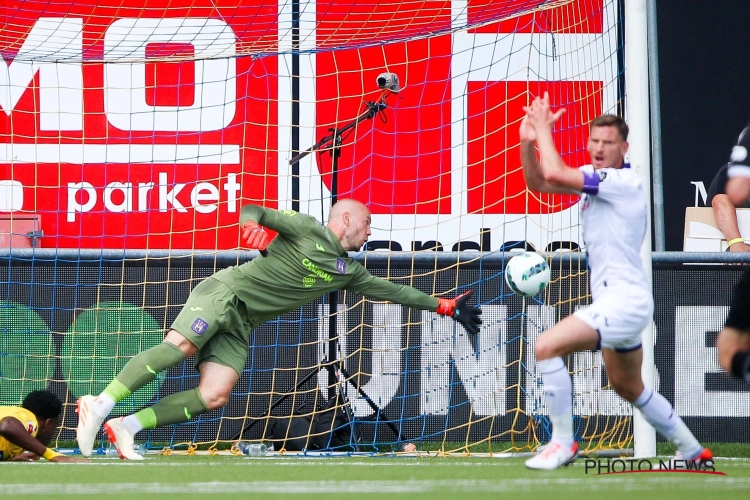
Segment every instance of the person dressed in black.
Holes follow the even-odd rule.
[[[718,360],[723,369],[732,375],[750,383],[750,268],[743,273],[740,281],[734,286],[730,307],[730,311],[723,329],[719,334],[717,340],[717,350]],[[731,159],[727,169],[728,180],[726,184],[726,194],[734,207],[746,206],[750,197],[750,124],[741,133],[736,144],[732,150]]]
[[[746,244],[740,233],[736,211],[736,208],[750,208],[750,204],[747,199],[742,205],[735,206],[726,193],[726,187],[728,180],[728,170],[734,163],[728,162],[721,167],[715,175],[710,185],[707,196],[708,201],[710,202],[713,210],[714,217],[718,226],[728,243],[727,251],[732,252],[746,252],[750,251],[750,245]]]

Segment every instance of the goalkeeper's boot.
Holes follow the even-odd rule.
[[[89,395],[85,395],[78,398],[76,411],[78,418],[76,437],[81,454],[85,457],[89,457],[92,455],[94,442],[97,434],[105,417],[101,417],[94,411],[93,406],[96,397]]]
[[[700,454],[693,458],[686,459],[679,450],[674,457],[667,461],[660,461],[655,465],[654,469],[659,470],[706,470],[707,466],[709,468],[713,467],[713,455],[710,449],[706,448],[703,448]]]
[[[566,466],[572,463],[577,459],[578,453],[578,445],[575,441],[570,448],[565,447],[555,441],[551,441],[544,447],[542,451],[525,462],[526,467],[531,469],[546,470],[552,470],[562,466]]]
[[[144,460],[143,456],[137,453],[134,449],[134,433],[122,423],[123,417],[111,419],[104,424],[104,428],[109,440],[115,447],[121,459],[130,460]]]

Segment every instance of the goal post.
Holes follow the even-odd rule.
[[[625,16],[628,21],[625,25],[625,53],[626,103],[627,119],[630,127],[629,142],[629,159],[633,168],[639,172],[647,199],[651,201],[651,134],[649,104],[649,76],[647,0],[626,0],[625,5]],[[634,453],[637,458],[656,456],[656,434],[654,428],[645,420],[640,411],[634,408]],[[643,357],[642,376],[645,384],[653,388],[655,382],[654,345],[653,321],[643,330]],[[641,251],[641,256],[650,284],[653,280],[651,233],[651,210],[647,210],[646,234]]]

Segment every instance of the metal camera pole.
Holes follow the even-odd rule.
[[[328,149],[332,158],[331,177],[331,206],[337,202],[338,193],[338,161],[341,154],[341,148],[343,141],[342,135],[355,127],[364,120],[373,118],[380,112],[387,108],[384,96],[379,102],[369,101],[365,103],[367,109],[352,121],[340,128],[331,128],[327,130],[331,133],[309,148],[292,157],[289,161],[291,166],[312,152],[319,150]],[[337,356],[337,322],[336,318],[339,293],[337,289],[329,293],[329,330],[328,359],[324,362],[328,372],[328,399],[334,397],[337,379],[335,371],[335,364]]]

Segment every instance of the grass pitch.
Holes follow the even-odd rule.
[[[469,500],[507,497],[514,499],[537,498],[581,500],[582,493],[593,493],[607,499],[650,500],[681,499],[746,499],[750,490],[750,460],[746,458],[716,458],[715,469],[727,475],[668,472],[659,472],[598,475],[586,470],[583,459],[569,467],[547,472],[526,470],[522,458],[391,457],[272,457],[254,458],[226,455],[166,456],[149,454],[144,462],[128,462],[109,457],[94,457],[86,464],[57,464],[45,462],[0,464],[0,495],[39,497],[62,497],[135,498],[156,495],[160,498],[183,498],[187,496],[264,499],[269,498],[329,499],[334,498],[373,498],[377,497],[423,499],[459,498]]]

